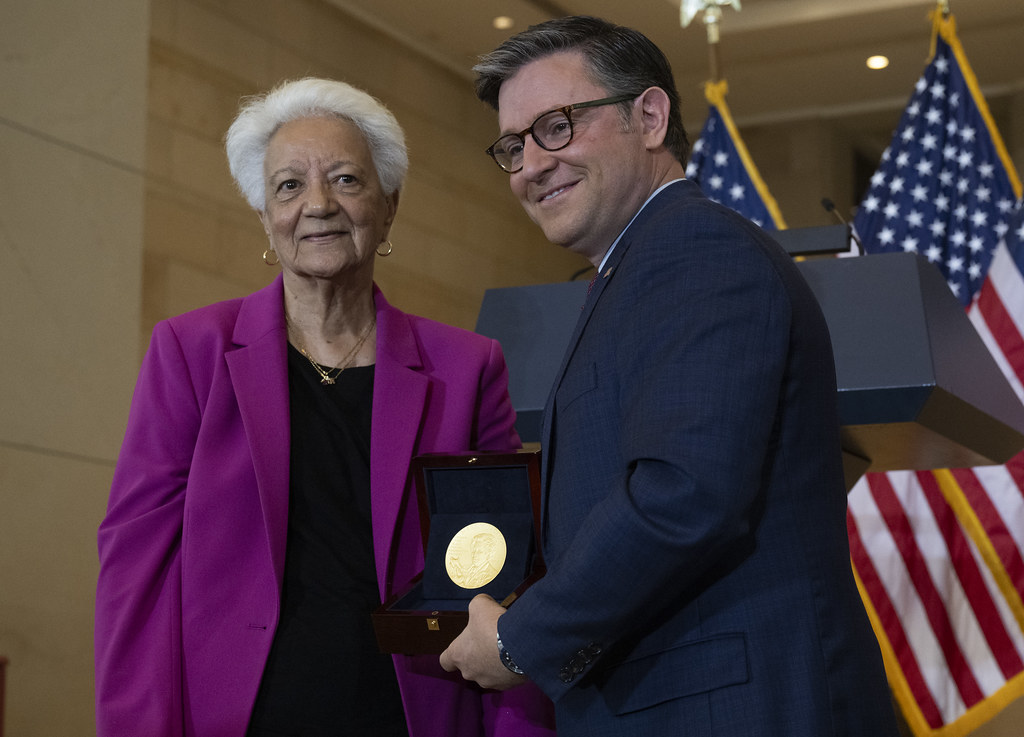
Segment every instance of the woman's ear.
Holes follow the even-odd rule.
[[[389,232],[396,215],[399,201],[400,191],[396,189],[391,195],[385,197],[388,209],[388,213],[385,219],[385,240]]]

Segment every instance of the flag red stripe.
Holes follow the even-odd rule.
[[[887,639],[899,664],[899,668],[916,703],[929,727],[937,729],[943,725],[944,720],[923,676],[919,665],[898,615],[881,581],[860,537],[855,518],[852,513],[847,513],[848,536],[853,564],[883,628]]]
[[[990,650],[1001,670],[1003,677],[1008,680],[1022,669],[1024,665],[1007,630],[971,550],[968,539],[953,510],[943,496],[933,473],[921,471],[918,475],[926,499],[932,511],[950,554],[950,561]],[[960,469],[952,472],[955,479],[968,497],[972,494],[984,495],[984,491],[974,473],[968,469]]]
[[[1021,370],[1024,365],[1024,342],[1016,325],[999,296],[991,280],[987,280],[978,295],[977,306],[1001,352],[1020,380],[1024,381]]]
[[[1021,588],[1024,583],[1024,558],[1014,539],[1010,534],[998,510],[992,502],[990,493],[970,470],[960,468],[953,473],[997,554],[1003,567],[1019,593],[1024,595]],[[1005,465],[1015,480],[1018,494],[1024,472],[1021,467],[1021,453]]]
[[[984,697],[955,638],[954,631],[941,596],[935,587],[922,554],[915,541],[912,526],[887,477],[884,483],[872,483],[875,479],[869,480],[869,488],[897,546],[911,581],[915,588],[935,637],[943,653],[951,676],[965,704],[974,705]]]

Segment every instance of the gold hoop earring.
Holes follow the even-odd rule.
[[[393,246],[390,240],[388,240],[378,246],[375,251],[378,256],[385,257],[389,256],[393,250]],[[382,252],[381,250],[381,246],[386,246],[386,250]]]
[[[274,266],[280,263],[278,258],[273,248],[267,248],[263,253],[263,260],[266,265],[270,266]],[[272,261],[267,257],[272,256],[274,260]]]

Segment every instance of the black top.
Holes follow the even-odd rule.
[[[353,367],[342,372],[333,385],[324,385],[307,359],[289,344],[291,455],[289,515],[281,615],[251,718],[248,737],[337,737],[341,735],[408,736],[392,658],[378,651],[370,614],[380,604],[373,553],[370,501],[370,432],[374,366]]]

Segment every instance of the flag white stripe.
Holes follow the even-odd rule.
[[[1001,622],[1011,642],[1018,658],[1024,659],[1024,634],[1009,605],[1002,595],[993,575],[972,540],[970,545],[971,551],[980,570],[986,586],[991,594]],[[1001,677],[999,682],[993,687],[985,687],[986,696],[989,696],[1005,684],[1005,679]],[[972,662],[975,658],[975,652],[968,650],[971,654]]]
[[[995,250],[992,263],[988,277],[989,284],[995,286],[1001,302],[1007,312],[1013,319],[1018,334],[1023,332],[1021,322],[1024,318],[1024,280],[1006,246],[1005,242],[1001,242]]]
[[[955,595],[944,597],[944,602],[953,626],[956,640],[980,688],[985,696],[989,696],[1005,685],[1005,678],[987,640],[971,603],[957,581],[955,588]],[[979,552],[968,537],[968,542],[972,557],[983,572],[982,576],[989,594],[995,600],[1001,599],[1001,595],[995,582],[986,569]],[[954,569],[947,563],[945,567],[948,577],[956,579]]]
[[[943,652],[932,628],[924,606],[906,568],[903,558],[890,530],[877,507],[866,479],[861,479],[850,492],[849,499],[850,509],[856,520],[865,550],[895,610],[910,647],[917,661],[927,688],[933,696],[944,722],[948,723],[965,712],[965,706],[950,675]],[[890,479],[896,489],[906,483],[902,478],[904,472],[889,473]]]
[[[989,466],[972,469],[979,481],[987,491],[987,495],[998,513],[1004,526],[1014,542],[1015,547],[1020,551],[1024,551],[1024,496],[1005,466]]]
[[[955,644],[961,651],[982,691],[987,694],[996,690],[1004,684],[1005,680],[992,653],[973,608],[965,592],[955,569],[950,563],[952,556],[938,523],[914,472],[903,472],[898,474],[890,473],[889,477],[900,503],[911,523],[915,543],[925,560],[932,582],[942,601],[951,625]],[[971,544],[976,561],[979,557]]]
[[[988,288],[994,289],[994,295],[1012,321],[1017,336],[1024,335],[1024,281],[1004,242],[1000,242],[994,253],[992,265],[988,278]],[[1024,389],[1019,378],[988,327],[986,316],[982,314],[976,300],[967,314],[982,336],[986,345],[1020,398],[1024,399]]]
[[[1018,378],[1012,366],[1006,358],[990,329],[985,317],[975,303],[968,312],[969,318],[1002,373],[1006,378],[1010,386],[1020,400],[1024,402],[1024,386]]]

